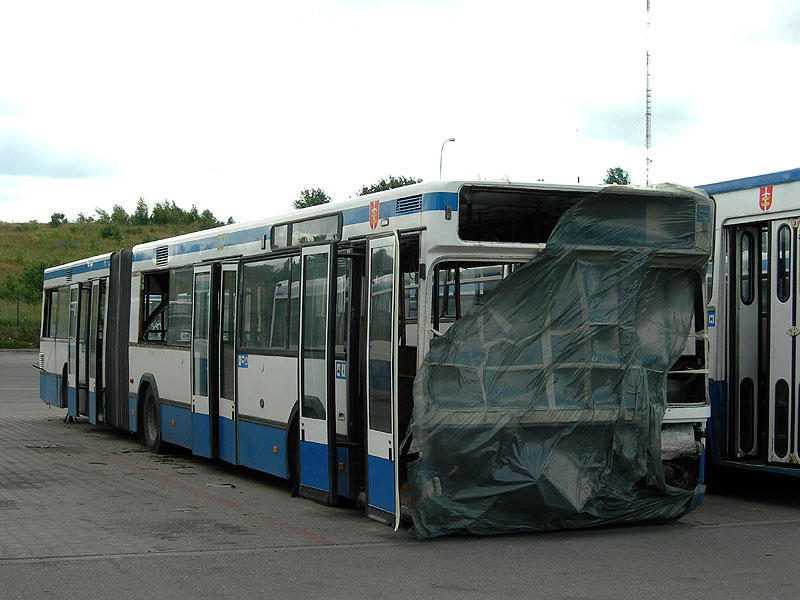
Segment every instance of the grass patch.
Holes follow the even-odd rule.
[[[17,302],[9,300],[0,300],[0,348],[8,349],[25,348],[36,349],[39,345],[39,339],[41,307],[39,303],[30,303],[20,302],[19,307],[19,321],[17,321]]]

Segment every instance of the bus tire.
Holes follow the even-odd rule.
[[[145,390],[144,398],[143,432],[145,444],[149,451],[153,453],[162,453],[164,445],[161,439],[160,430],[160,417],[157,403],[151,387],[147,386]]]

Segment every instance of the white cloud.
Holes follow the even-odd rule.
[[[798,40],[789,26],[799,13],[787,3],[654,1],[648,42],[643,1],[541,3],[501,0],[490,3],[467,0],[440,2],[314,0],[301,3],[140,2],[133,5],[99,2],[12,3],[0,24],[0,53],[16,58],[0,64],[0,129],[35,141],[30,162],[53,165],[52,157],[70,158],[76,164],[106,166],[107,171],[86,169],[84,178],[43,180],[35,170],[0,179],[0,220],[47,219],[55,209],[70,216],[119,203],[132,209],[141,195],[151,204],[166,198],[240,220],[287,210],[302,187],[323,187],[337,200],[354,194],[362,186],[390,174],[437,179],[442,140],[457,137],[444,151],[443,176],[450,178],[501,178],[598,183],[608,167],[622,165],[639,184],[644,181],[644,72],[646,47],[652,49],[653,139],[651,178],[692,184],[791,167],[798,123],[792,116],[799,90],[791,73],[798,61]]]

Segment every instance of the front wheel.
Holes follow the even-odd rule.
[[[144,400],[144,410],[143,421],[144,439],[146,447],[153,453],[158,453],[162,452],[163,448],[160,432],[160,422],[158,406],[151,388],[148,387],[145,393]]]

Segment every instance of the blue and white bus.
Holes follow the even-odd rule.
[[[299,494],[331,505],[347,498],[363,505],[370,516],[395,525],[399,522],[409,456],[406,440],[414,402],[413,381],[434,337],[444,333],[496,285],[545,250],[548,239],[563,213],[582,199],[602,193],[605,188],[497,182],[433,182],[396,189],[267,219],[174,237],[45,270],[40,355],[40,396],[46,403],[67,408],[68,415],[138,433],[152,452],[161,452],[168,443],[187,448],[195,455],[218,459],[295,481]],[[669,376],[669,394],[661,428],[672,447],[663,459],[669,482],[686,487],[698,485],[708,404],[702,302],[691,316],[696,336]],[[610,249],[583,250],[574,260],[608,262]],[[706,208],[697,231],[709,226],[713,217]],[[702,297],[700,281],[688,292]],[[658,264],[674,268],[663,256]],[[640,192],[658,199],[658,192]],[[685,261],[685,250],[674,260]]]
[[[789,170],[699,186],[716,199],[717,212],[713,272],[708,282],[710,361],[710,394],[712,402],[711,457],[716,464],[731,467],[797,473],[800,462],[800,357],[798,343],[798,228],[800,224],[800,169]]]

